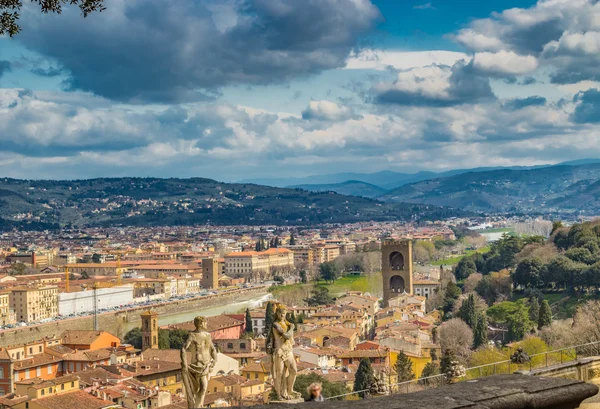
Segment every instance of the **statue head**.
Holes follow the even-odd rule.
[[[207,321],[205,317],[201,316],[198,316],[194,318],[194,324],[196,329],[199,330],[206,330],[207,326]]]
[[[275,316],[277,320],[281,320],[286,318],[286,315],[287,309],[285,305],[279,305],[276,310],[275,315]]]

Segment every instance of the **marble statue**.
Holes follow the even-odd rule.
[[[208,386],[209,375],[215,365],[217,358],[217,352],[210,335],[206,330],[206,318],[199,316],[194,319],[195,330],[190,333],[184,345],[181,350],[182,376],[188,405],[188,409],[193,409],[202,408],[204,404],[204,400]]]
[[[274,323],[267,339],[267,353],[271,355],[272,363],[272,369],[273,387],[277,395],[279,400],[292,400],[301,396],[292,390],[296,379],[297,368],[293,352],[294,341],[293,337],[295,325],[286,320],[286,310],[285,306],[281,305],[276,308]]]

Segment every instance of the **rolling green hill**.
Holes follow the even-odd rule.
[[[124,225],[131,226],[216,224],[230,225],[245,224],[305,225],[323,223],[338,223],[375,220],[437,219],[465,214],[461,211],[433,206],[395,203],[383,203],[371,199],[328,193],[317,193],[299,189],[277,188],[248,184],[229,184],[201,178],[183,179],[136,178],[119,178],[64,181],[20,180],[4,178],[0,180],[0,228],[46,228],[51,224],[57,225],[90,226]]]
[[[441,205],[481,212],[515,212],[528,213],[547,212],[568,213],[581,212],[589,214],[600,214],[600,163],[575,166],[560,165],[528,170],[499,170],[468,173],[447,177],[428,180],[406,185],[382,195],[378,199],[390,202],[402,202]]]
[[[342,183],[332,184],[312,184],[289,186],[291,188],[298,188],[309,191],[316,192],[327,192],[332,191],[340,194],[373,198],[384,194],[388,191],[384,189],[372,184],[364,182],[351,180]]]

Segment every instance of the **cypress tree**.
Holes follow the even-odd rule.
[[[415,378],[415,375],[412,368],[412,362],[406,354],[402,351],[399,353],[394,367],[398,377],[398,382],[404,382],[409,381]]]
[[[246,325],[245,323],[245,332],[249,333],[253,333],[253,326],[252,319],[250,313],[250,311],[247,307],[246,311],[245,318]]]
[[[475,299],[473,294],[469,294],[469,296],[463,302],[459,310],[458,315],[473,331],[477,324],[477,315],[475,305]]]
[[[485,314],[480,314],[477,320],[477,324],[474,331],[474,348],[477,348],[483,345],[487,344],[488,339],[487,334],[487,320]]]
[[[273,303],[269,301],[267,304],[266,308],[265,321],[265,335],[268,335],[270,333],[272,325],[273,325],[275,317],[275,312]]]
[[[294,233],[291,233],[291,235],[289,241],[289,245],[292,246],[296,244],[296,241]]]
[[[530,299],[529,304],[529,317],[532,322],[537,323],[539,322],[540,309],[540,305],[538,300],[535,296]]]
[[[452,367],[452,362],[457,360],[454,351],[450,349],[447,349],[443,351],[443,355],[440,361],[440,372],[444,374],[448,373]]]
[[[540,308],[538,324],[538,329],[542,329],[543,327],[548,326],[552,324],[552,313],[551,308],[547,300],[543,300],[543,301]]]
[[[366,358],[361,358],[357,371],[355,375],[354,388],[354,392],[357,392],[360,397],[364,399],[365,397],[369,395],[371,389],[373,388],[375,381],[374,373],[369,360]]]

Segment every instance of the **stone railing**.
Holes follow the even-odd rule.
[[[575,380],[556,378],[549,378],[516,374],[509,375],[499,375],[466,381],[413,393],[394,395],[350,401],[329,400],[323,403],[308,403],[299,405],[316,405],[329,409],[389,409],[403,408],[410,409],[463,409],[573,409],[578,408],[582,401],[598,394],[599,388],[595,385]],[[273,409],[279,406],[289,407],[289,405],[267,405],[269,409]]]

